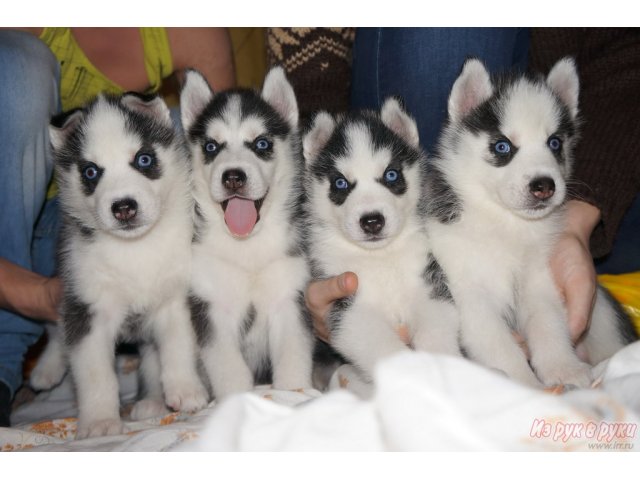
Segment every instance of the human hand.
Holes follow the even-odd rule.
[[[600,210],[590,204],[577,200],[570,200],[567,205],[567,219],[564,231],[558,239],[552,253],[550,264],[555,283],[565,302],[568,314],[569,329],[573,343],[577,342],[588,327],[596,295],[597,282],[595,269],[589,248],[589,239],[593,230],[600,219]]]
[[[326,321],[326,317],[329,312],[333,302],[339,299],[347,297],[354,294],[358,287],[358,278],[356,274],[352,272],[345,272],[343,274],[326,279],[313,281],[308,285],[305,297],[306,305],[312,317],[314,332],[317,337],[329,344],[329,331]]]

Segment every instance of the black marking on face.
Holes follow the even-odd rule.
[[[350,193],[355,189],[357,182],[350,182],[336,169],[329,177],[330,186],[329,191],[329,199],[336,205],[342,205],[346,200]]]
[[[503,167],[509,164],[518,152],[518,147],[512,143],[509,139],[502,135],[499,134],[489,142],[489,151],[490,155],[488,158],[488,162],[495,167]]]
[[[245,338],[248,334],[254,325],[256,320],[257,313],[254,305],[250,304],[244,319],[243,320],[240,333],[241,334],[241,338]]]
[[[160,123],[151,117],[134,111],[129,110],[118,104],[121,110],[126,112],[125,123],[125,130],[132,131],[142,140],[144,144],[149,144],[160,145],[167,148],[174,142],[175,134],[173,128]]]
[[[219,143],[215,140],[207,137],[203,140],[202,144],[202,148],[204,156],[204,164],[207,165],[213,162],[219,154],[226,146],[226,142]]]
[[[89,196],[93,194],[105,170],[105,169],[95,164],[95,163],[84,160],[78,160],[76,164],[80,177],[83,191],[86,196]]]
[[[203,347],[211,343],[214,335],[212,322],[210,321],[209,314],[210,303],[192,294],[188,298],[188,304],[191,315],[191,320],[196,336],[198,346]]]
[[[245,120],[250,117],[257,117],[265,126],[265,136],[272,138],[276,137],[283,138],[290,134],[291,129],[286,121],[278,114],[274,108],[261,98],[257,92],[249,89],[230,89],[216,94],[200,114],[187,134],[188,139],[193,143],[205,144],[200,140],[206,137],[207,128],[211,121],[217,119],[222,119],[229,102],[234,98],[239,98],[241,120]]]
[[[407,189],[407,184],[401,168],[393,168],[393,161],[384,173],[381,178],[378,179],[378,182],[390,190],[393,194],[398,196],[406,193]]]
[[[252,151],[256,156],[262,160],[267,161],[271,160],[273,157],[273,141],[264,135],[261,135],[252,141],[248,141],[243,144]]]
[[[324,148],[319,152],[318,157],[311,166],[311,174],[318,179],[328,179],[330,186],[329,198],[337,205],[342,205],[357,183],[347,181],[347,187],[341,188],[336,183],[341,177],[348,181],[336,167],[338,160],[342,158],[349,158],[350,153],[350,140],[347,133],[352,127],[364,129],[368,134],[373,152],[385,150],[389,151],[391,159],[384,174],[378,181],[396,195],[405,194],[407,187],[406,179],[403,174],[403,169],[412,165],[422,158],[421,152],[411,147],[396,134],[383,124],[378,115],[372,112],[363,111],[350,113],[340,120]],[[397,178],[391,179],[386,177],[389,170],[398,173]]]
[[[154,149],[150,146],[146,146],[139,150],[136,154],[134,158],[130,163],[131,167],[138,171],[147,178],[153,180],[159,179],[162,175],[162,169],[159,163]]]
[[[444,174],[438,167],[437,162],[428,162],[426,178],[426,214],[431,217],[437,218],[440,223],[447,224],[453,223],[459,219],[462,212],[462,202],[451,186],[448,182]]]
[[[436,300],[440,300],[453,303],[453,298],[448,286],[448,280],[446,275],[434,256],[430,253],[428,257],[428,263],[423,273],[423,278],[426,284],[431,287],[431,291],[430,298]]]
[[[65,342],[66,346],[76,346],[91,330],[91,321],[93,317],[91,310],[90,305],[83,302],[76,296],[71,293],[67,293],[64,298],[63,309],[63,322]]]

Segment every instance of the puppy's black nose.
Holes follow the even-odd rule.
[[[372,213],[363,215],[360,219],[360,224],[361,228],[365,233],[370,234],[378,234],[383,228],[385,224],[385,219],[383,215],[377,212]]]
[[[222,182],[225,188],[231,191],[237,191],[244,187],[247,179],[245,172],[239,169],[232,169],[224,172],[222,176]]]
[[[126,222],[132,219],[136,216],[137,212],[138,204],[134,199],[130,198],[124,198],[113,203],[111,209],[113,215],[118,221],[122,222]]]
[[[550,198],[554,195],[555,191],[555,184],[552,178],[546,177],[539,177],[534,179],[530,182],[529,187],[531,193],[536,199],[541,200],[546,200]]]

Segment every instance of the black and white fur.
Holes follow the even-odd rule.
[[[492,79],[479,59],[469,59],[452,88],[448,104],[449,118],[428,176],[429,214],[428,229],[435,256],[445,272],[452,295],[460,312],[462,345],[470,357],[487,366],[504,371],[511,377],[532,386],[564,384],[586,387],[592,382],[590,365],[580,361],[571,343],[565,309],[549,268],[550,253],[565,221],[564,205],[573,162],[572,151],[577,137],[579,81],[576,68],[571,59],[563,59],[556,64],[544,80],[519,75]],[[594,364],[608,357],[636,337],[628,321],[620,316],[603,291],[599,291],[589,331],[584,340],[590,362]],[[530,364],[512,335],[514,329],[525,338],[531,355]]]
[[[295,95],[281,68],[274,68],[267,74],[261,94],[247,89],[237,89],[214,94],[204,78],[197,71],[188,71],[181,95],[182,119],[193,160],[194,193],[196,201],[197,229],[193,245],[193,262],[191,306],[202,358],[214,395],[218,399],[233,393],[251,390],[255,382],[264,382],[270,375],[275,389],[309,388],[311,384],[312,352],[312,336],[303,298],[309,275],[301,244],[299,206],[302,163],[298,133],[298,109]],[[238,204],[242,205],[240,213],[231,211]]]
[[[365,379],[371,379],[376,363],[382,358],[410,348],[459,355],[457,314],[439,266],[429,251],[422,200],[426,157],[420,150],[417,126],[396,99],[387,99],[379,114],[372,112],[354,112],[336,120],[325,112],[318,113],[303,141],[303,152],[307,163],[306,180],[308,227],[308,251],[314,278],[323,278],[351,270],[358,275],[358,291],[352,297],[336,301],[327,318],[332,346],[361,371]]]
[[[77,391],[79,413],[78,438],[120,433],[124,430],[119,413],[118,385],[114,365],[114,351],[117,340],[144,341],[141,366],[148,397],[134,409],[133,418],[152,415],[166,405],[176,410],[194,411],[207,405],[207,394],[196,372],[196,342],[187,301],[190,273],[193,226],[188,157],[182,140],[175,135],[168,109],[160,97],[150,99],[131,94],[118,97],[100,96],[84,109],[74,112],[61,126],[50,126],[63,224],[60,245],[60,268],[64,286],[62,313],[66,348]]]

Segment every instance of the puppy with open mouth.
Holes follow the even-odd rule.
[[[192,157],[196,229],[193,242],[193,261],[191,307],[203,363],[215,397],[220,398],[232,393],[250,390],[254,384],[271,381],[277,389],[305,388],[311,386],[312,350],[312,335],[304,308],[303,293],[309,277],[302,246],[300,206],[302,163],[299,153],[298,109],[294,91],[280,68],[275,68],[267,75],[261,94],[243,88],[214,94],[199,72],[189,71],[181,96],[182,119]]]

